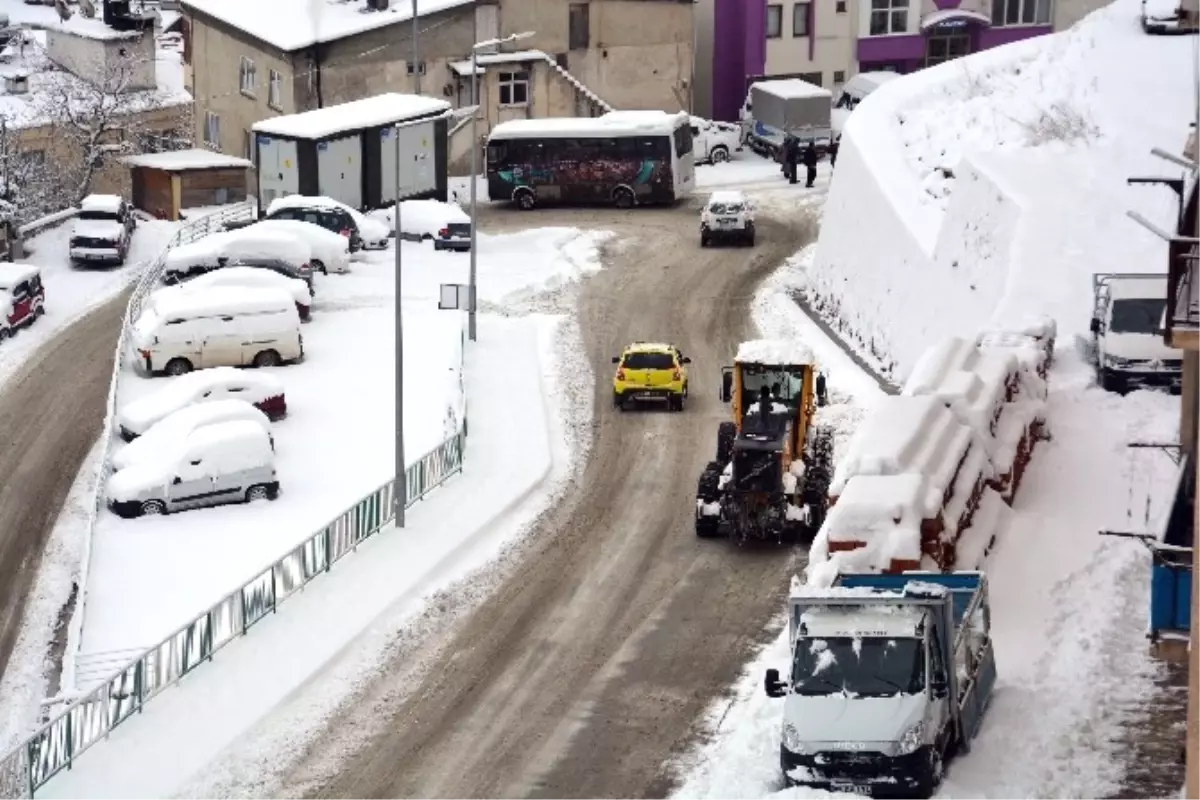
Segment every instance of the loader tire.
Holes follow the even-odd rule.
[[[697,502],[709,503],[718,501],[720,496],[719,484],[722,466],[716,462],[710,462],[700,476],[697,491]],[[701,538],[709,538],[718,535],[718,526],[719,516],[701,516],[697,514],[695,522],[696,535]]]
[[[801,494],[803,502],[808,505],[810,516],[810,532],[814,534],[819,530],[825,518],[828,504],[828,492],[832,477],[833,463],[833,434],[831,429],[817,424],[811,429],[805,453],[805,480],[803,490]]]
[[[735,423],[726,421],[719,424],[717,436],[716,461],[723,465],[729,462],[732,457],[734,441],[736,437],[737,431]]]

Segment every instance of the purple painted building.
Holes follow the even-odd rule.
[[[979,51],[1052,32],[1056,2],[1079,4],[1081,0],[714,0],[712,101],[714,119],[736,121],[750,82],[763,78],[799,77],[833,90],[855,72],[882,71],[909,72]]]

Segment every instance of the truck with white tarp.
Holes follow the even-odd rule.
[[[930,797],[940,784],[946,760],[968,750],[979,729],[998,674],[991,638],[987,580],[982,572],[927,573],[910,572],[901,574],[841,574],[828,585],[797,585],[789,600],[791,666],[784,680],[777,669],[766,670],[765,689],[769,697],[784,699],[780,764],[787,783],[878,797]]]
[[[821,87],[799,79],[780,79],[755,82],[750,87],[743,113],[747,145],[759,155],[774,158],[782,147],[784,140],[789,133],[804,143],[813,141],[820,152],[825,150],[832,138],[832,93]]]
[[[447,199],[448,117],[451,107],[447,101],[423,96],[392,93],[261,121],[253,125],[258,210],[261,217],[275,199],[296,195],[328,197],[360,211],[378,209],[395,202],[398,189],[400,199]],[[397,128],[401,123],[426,122]]]

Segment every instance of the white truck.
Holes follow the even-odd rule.
[[[1167,347],[1162,331],[1168,291],[1168,276],[1164,274],[1101,273],[1093,275],[1094,306],[1090,327],[1099,383],[1106,391],[1121,392],[1147,386],[1163,386],[1177,392],[1182,382],[1182,351]]]
[[[832,95],[828,90],[799,79],[780,79],[757,82],[751,85],[742,114],[747,145],[758,154],[770,158],[776,158],[787,134],[792,134],[805,143],[813,141],[821,153],[828,146],[832,135]]]
[[[875,797],[930,797],[941,782],[945,761],[967,750],[978,731],[996,679],[986,578],[982,572],[920,573],[840,575],[831,588],[799,587],[789,601],[792,664],[786,681],[775,668],[766,671],[765,690],[771,698],[784,698],[780,765],[787,784],[859,793]]]

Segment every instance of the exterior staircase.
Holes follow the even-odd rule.
[[[532,51],[538,53],[550,66],[554,70],[572,86],[576,91],[588,101],[594,115],[610,112],[616,109],[601,98],[586,86],[567,70],[561,66],[553,56],[541,51]]]

